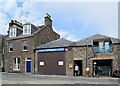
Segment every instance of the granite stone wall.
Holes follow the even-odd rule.
[[[34,63],[35,63],[34,55],[35,57],[34,50],[36,47],[36,46],[52,41],[57,39],[61,37],[51,29],[53,28],[50,28],[47,26],[41,30],[36,34],[33,36],[25,38],[24,36],[24,38],[20,38],[11,40],[7,40],[6,38],[4,44],[6,53],[5,58],[7,59],[6,66],[6,68],[7,66],[6,71],[11,72],[17,72],[13,70],[13,58],[17,57],[20,58],[21,62],[21,70],[18,72],[25,73],[26,69],[26,61],[25,63],[26,59],[27,58],[31,58],[31,64],[32,62],[31,68],[31,72],[33,73],[35,72],[34,68],[35,67]],[[28,46],[27,51],[22,51],[22,42],[26,40],[28,42]],[[11,41],[13,44],[13,52],[8,52],[8,42]]]
[[[74,61],[75,59],[80,60],[82,60],[82,68],[83,68],[82,72],[82,76],[86,76],[86,61],[87,63],[86,59],[88,56],[88,62],[89,72],[89,76],[93,76],[93,61],[96,60],[112,60],[112,74],[118,67],[120,70],[120,44],[113,44],[113,51],[110,53],[93,53],[93,46],[84,46],[74,47],[70,47],[72,48],[71,50],[66,52],[66,63],[67,67],[66,65],[67,72],[66,70],[68,76],[69,75],[73,75],[73,69],[71,69],[67,66],[70,64],[73,64],[74,67]],[[87,50],[87,54],[86,52]]]
[[[113,59],[114,57],[113,62],[113,71],[115,71],[118,67],[120,70],[120,44],[114,44],[113,47]]]

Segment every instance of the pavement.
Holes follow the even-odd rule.
[[[78,76],[80,77],[70,76],[54,75],[39,75],[29,74],[13,73],[0,73],[2,76],[1,75],[2,79],[2,84],[6,86],[6,84],[10,84],[9,85],[10,86],[11,83],[11,85],[12,86],[13,86],[12,84],[17,84],[17,85],[18,86],[18,84],[27,84],[35,85],[39,84],[39,85],[40,86],[40,84],[50,84],[53,86],[52,84],[59,84],[61,86],[61,85],[65,85],[72,84],[69,86],[72,86],[74,84],[78,86],[78,85],[81,86],[79,85],[84,86],[91,86],[95,85],[93,86],[97,85],[96,86],[100,85],[105,86],[120,86],[119,83],[120,83],[120,79],[111,77],[98,77],[100,78],[94,77],[86,77]],[[24,85],[20,85],[22,86]]]

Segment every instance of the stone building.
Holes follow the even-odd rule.
[[[81,77],[82,76],[86,76],[87,74],[86,69],[88,69],[88,76],[94,76],[96,67],[98,70],[98,74],[102,76],[112,76],[113,72],[114,71],[118,68],[120,68],[120,63],[119,65],[120,60],[119,56],[120,48],[120,43],[118,39],[98,34],[97,34],[84,39],[77,42],[72,42],[62,38],[55,41],[50,42],[46,44],[41,45],[36,49],[35,50],[35,54],[36,66],[35,64],[36,69],[36,73],[41,74],[61,74],[73,76],[74,74],[74,67],[76,63],[79,67]]]
[[[15,20],[11,20],[10,24],[9,22],[8,35],[4,38],[3,42],[1,41],[0,41],[0,45],[4,44],[3,45],[3,46],[4,47],[0,46],[0,49],[4,49],[4,54],[2,50],[0,50],[0,60],[2,59],[4,61],[0,63],[3,63],[4,70],[7,72],[11,72],[30,73],[40,74],[55,75],[67,75],[72,76],[75,74],[74,71],[75,64],[79,65],[79,75],[82,76],[93,76],[96,74],[95,72],[97,68],[97,73],[102,76],[112,76],[114,71],[118,68],[120,69],[120,40],[115,38],[110,37],[98,34],[89,37],[81,40],[77,42],[73,42],[65,39],[63,38],[60,39],[60,35],[53,31],[52,24],[51,16],[48,14],[44,17],[45,19],[45,24],[40,26],[36,26],[31,23],[27,23],[23,24]],[[1,57],[4,55],[4,58]]]
[[[74,62],[79,62],[81,59],[82,63],[82,66],[79,67],[82,67],[82,75],[85,76],[86,76],[86,68],[89,68],[89,76],[94,76],[95,74],[95,70],[97,67],[98,73],[99,75],[112,76],[113,72],[114,71],[118,68],[120,68],[119,62],[120,62],[119,54],[120,50],[120,43],[119,39],[114,38],[98,34],[91,36],[85,39],[78,41],[73,49],[73,58]]]
[[[34,66],[35,62],[34,55],[34,50],[36,47],[36,46],[47,43],[48,42],[53,41],[60,38],[60,35],[58,34],[54,31],[53,32],[52,23],[51,17],[48,13],[44,18],[45,18],[45,24],[40,26],[36,26],[31,23],[27,23],[23,24],[15,20],[11,20],[11,22],[9,24],[8,32],[8,36],[4,38],[5,55],[4,57],[5,59],[5,67],[4,67],[7,73],[8,72],[12,72],[29,73],[34,73],[35,71],[35,64]]]

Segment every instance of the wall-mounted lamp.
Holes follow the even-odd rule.
[[[73,60],[69,59],[69,63],[70,62]]]

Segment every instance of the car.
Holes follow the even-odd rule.
[[[120,70],[118,69],[113,72],[113,77],[115,77],[120,78]]]

